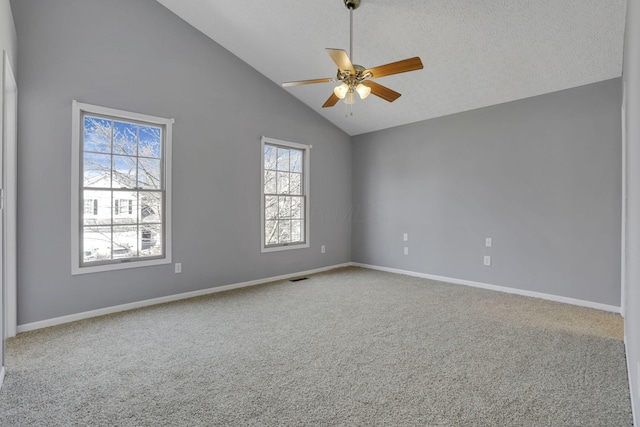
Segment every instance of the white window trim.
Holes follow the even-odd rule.
[[[175,120],[82,103],[73,100],[72,105],[72,161],[71,170],[72,176],[71,183],[72,187],[71,208],[71,271],[73,275],[160,265],[172,263],[171,200],[171,188],[172,166],[171,162],[172,144],[172,126]],[[165,166],[165,207],[164,230],[165,257],[151,260],[135,260],[119,263],[80,267],[80,209],[79,211],[81,192],[80,169],[80,156],[82,123],[80,119],[83,112],[103,115],[161,125],[165,127],[165,136],[163,150],[163,158]]]
[[[310,187],[309,183],[310,169],[310,151],[312,146],[262,136],[261,140],[260,159],[261,187],[260,191],[261,197],[260,196],[261,246],[261,253],[282,251],[295,249],[306,248],[310,247]],[[304,243],[267,247],[265,245],[265,217],[264,194],[264,144],[278,145],[303,150],[304,166],[303,174],[305,202],[304,210],[305,226],[305,239]]]

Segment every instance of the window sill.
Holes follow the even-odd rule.
[[[295,244],[279,246],[266,247],[262,247],[261,250],[262,253],[275,252],[290,250],[295,249],[308,248],[310,243],[306,242],[308,243],[299,244]]]
[[[172,262],[170,258],[164,258],[162,259],[157,259],[141,261],[119,262],[121,263],[99,265],[82,267],[76,266],[72,266],[72,275],[76,275],[109,271],[151,266],[157,265],[170,264]]]

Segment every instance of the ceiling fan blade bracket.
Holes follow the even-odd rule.
[[[364,70],[364,71],[358,73],[358,76],[359,80],[363,80],[371,78],[373,78],[373,74],[368,70]]]

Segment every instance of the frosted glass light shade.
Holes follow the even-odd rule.
[[[368,86],[364,84],[361,83],[357,85],[356,90],[360,96],[361,99],[364,99],[368,97],[371,92],[371,88]]]
[[[344,83],[334,88],[334,94],[340,99],[344,99],[346,95],[349,90],[349,86]]]
[[[345,103],[349,105],[354,104],[355,100],[354,92],[353,90],[349,90],[346,94],[346,96],[344,100]]]

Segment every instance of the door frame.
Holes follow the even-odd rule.
[[[622,179],[621,186],[622,190],[621,205],[621,266],[620,315],[624,318],[626,314],[626,309],[627,289],[628,285],[627,278],[627,213],[627,145],[626,116],[626,101],[627,97],[626,88],[626,83],[623,79],[622,101],[621,110],[621,122],[622,168]]]
[[[3,104],[2,108],[3,120],[3,177],[3,196],[1,201],[4,212],[2,225],[4,229],[3,238],[3,274],[5,306],[5,338],[14,337],[17,331],[17,142],[18,88],[8,54],[5,50],[3,56]]]

